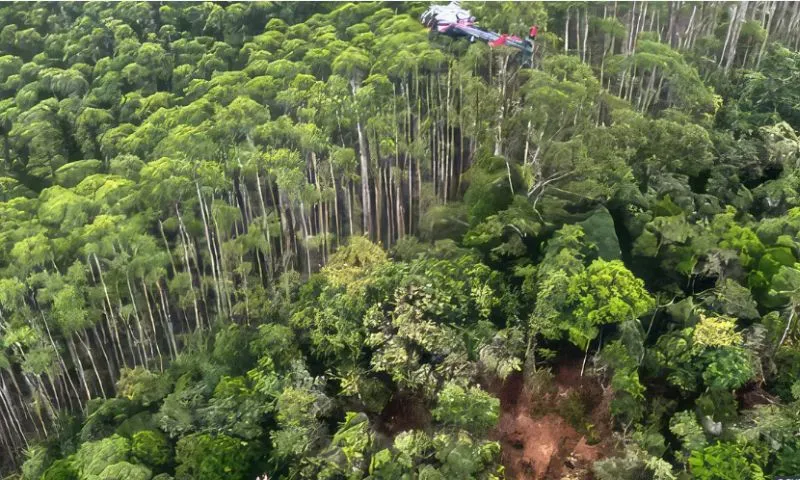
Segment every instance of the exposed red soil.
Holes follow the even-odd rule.
[[[503,383],[488,386],[501,399],[501,417],[492,437],[501,442],[502,458],[507,478],[511,480],[590,479],[590,465],[610,450],[610,416],[608,406],[609,399],[596,380],[580,375],[580,363],[568,362],[557,368],[551,385],[533,395],[527,389],[520,374],[512,375]],[[570,396],[579,397],[586,407],[584,421],[592,426],[594,440],[601,439],[599,443],[592,445],[586,434],[579,431],[558,413]],[[586,425],[580,429],[586,432]]]

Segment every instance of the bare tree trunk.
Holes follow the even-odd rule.
[[[776,6],[776,2],[772,1],[768,3],[769,7],[765,7],[766,13],[765,13],[768,17],[765,27],[765,33],[764,38],[760,47],[756,63],[756,68],[757,70],[760,66],[761,61],[766,48],[767,43],[770,36],[771,28],[772,23],[775,16]]]
[[[62,410],[62,402],[58,390],[56,386],[53,378],[50,374],[46,374],[45,376],[51,389],[52,393],[52,397],[55,401],[55,406],[56,410]],[[44,390],[46,391],[44,384],[41,379],[41,376],[39,376],[38,379]]]
[[[800,25],[800,2],[790,2],[785,3],[792,6],[791,15],[783,15],[788,18],[787,26],[784,30],[784,40],[787,44],[787,46],[791,45],[790,41],[795,40],[794,45],[797,46],[797,30]],[[788,5],[785,10],[789,10]]]
[[[636,43],[638,39],[638,34],[643,30],[647,17],[648,3],[644,1],[636,26],[636,31],[633,37],[632,51],[635,51],[636,47]]]
[[[174,333],[170,310],[166,300],[166,296],[161,286],[159,281],[157,281],[156,284],[159,294],[163,311],[165,316],[165,322],[168,328],[169,334],[169,339],[172,345],[174,353],[177,357],[178,349]]]
[[[498,110],[494,155],[497,156],[502,156],[502,138],[503,132],[502,128],[505,115],[506,89],[507,85],[507,70],[509,58],[508,54],[498,58],[499,73],[498,71],[499,81],[498,88],[500,95],[500,102]]]
[[[393,244],[395,236],[394,227],[394,220],[395,218],[393,210],[394,202],[393,196],[392,179],[391,180],[392,172],[390,161],[387,161],[387,168],[381,168],[383,184],[386,198],[384,203],[385,205],[386,225],[386,244],[387,248]]]
[[[366,136],[363,130],[362,123],[360,118],[357,114],[356,124],[359,148],[360,164],[362,212],[363,232],[369,238],[371,238],[372,229],[371,224],[372,219],[369,180],[369,154]],[[351,81],[351,87],[354,98],[357,91],[355,81]]]
[[[583,18],[584,22],[583,47],[582,46],[583,57],[583,61],[586,62],[591,60],[588,58],[587,47],[587,43],[589,27],[589,15],[588,8],[584,8],[584,14]]]
[[[135,304],[135,300],[131,291],[131,301],[133,309],[133,316],[136,323],[136,330],[138,334],[139,342],[139,349],[141,357],[144,359],[149,358],[145,350],[145,334],[140,317],[139,318],[138,309]],[[124,311],[121,298],[119,302],[120,306],[120,311]],[[151,345],[151,357],[154,356]],[[128,279],[128,285],[130,289],[130,287]]]
[[[668,15],[667,36],[666,34],[667,44],[671,47],[673,47],[673,43],[675,30],[675,14],[677,10],[674,0],[668,0]]]
[[[150,302],[147,287],[143,278],[142,281],[144,301],[147,308],[148,315],[153,333],[155,337],[154,340],[156,349],[159,359],[160,372],[164,370],[163,358],[158,341],[158,337],[154,314]],[[167,339],[168,353],[171,353],[170,346],[169,333],[164,329],[164,334],[168,337]]]
[[[363,230],[364,234],[371,238],[371,204],[369,182],[369,157],[367,151],[367,144],[363,129],[360,121],[357,121],[357,132],[359,145],[360,165],[361,187],[362,217]]]
[[[106,350],[104,343],[101,339],[97,331],[97,325],[93,325],[91,330],[96,342],[100,349],[102,355],[105,360],[108,371],[109,376],[112,382],[112,384],[116,384],[117,379],[116,374],[116,368],[113,364]],[[88,339],[88,333],[87,335],[87,341]]]
[[[288,208],[286,205],[286,193],[280,190],[279,189],[277,197],[277,202],[279,213],[281,228],[281,238],[284,246],[280,250],[285,262],[285,257],[293,255],[295,251],[293,248],[294,225],[291,224],[289,217],[286,213]]]
[[[783,26],[787,19],[786,11],[789,7],[789,2],[774,2],[778,5],[775,8],[775,17],[776,21],[775,26],[775,33],[778,38],[782,38]]]
[[[776,350],[780,348],[784,342],[789,332],[792,325],[795,314],[795,309],[793,305],[790,312],[790,316],[788,320],[785,328],[781,338],[776,348]]]
[[[317,153],[311,152],[311,156],[313,168],[314,183],[319,199],[317,212],[319,228],[322,234],[322,249],[323,263],[326,263],[327,259],[328,246],[327,231],[325,227],[324,214],[324,207],[322,190],[319,179],[318,162],[316,154]]]
[[[26,436],[21,424],[18,414],[9,397],[9,394],[2,371],[0,371],[0,407],[1,405],[0,414],[4,409],[6,413],[0,415],[0,417],[5,425],[4,432],[8,437],[12,448],[18,448],[20,438],[27,448],[28,445]],[[7,458],[14,458],[14,456],[10,456]]]
[[[734,16],[735,20],[732,34],[730,40],[730,45],[727,58],[725,65],[725,71],[727,72],[731,67],[735,58],[737,46],[743,24],[745,20],[749,0],[742,0],[741,4],[738,9],[738,15]]]
[[[304,244],[306,255],[307,274],[310,278],[311,275],[311,260],[309,242],[309,230],[307,226],[305,210],[304,202],[302,200],[299,202],[300,206],[301,224],[304,240]]]
[[[722,67],[724,59],[725,59],[734,26],[738,11],[740,5],[735,5],[733,8],[733,12],[730,17],[725,40],[723,45],[723,49],[720,55],[718,66]]]
[[[43,312],[39,307],[38,302],[35,305],[39,312],[51,345],[55,352],[63,373],[74,394],[76,399],[80,399],[80,395],[75,385],[70,376],[65,362],[61,353],[54,340]]]
[[[82,337],[81,333],[76,333],[76,335],[83,346],[88,356],[97,381],[102,397],[106,399],[106,395],[102,380],[99,374],[99,370],[93,356],[91,347],[90,346],[86,339]],[[86,335],[85,330],[83,331],[84,335]]]
[[[179,228],[183,238],[182,244],[184,252],[184,258],[186,266],[186,271],[190,276],[190,288],[192,295],[194,311],[195,313],[196,327],[199,331],[203,329],[203,324],[199,308],[197,296],[194,286],[194,282],[191,271],[191,265],[188,248],[190,238],[184,224],[178,205],[176,203],[175,208],[179,222]]]
[[[633,43],[635,35],[636,3],[638,3],[634,0],[632,3],[632,9],[630,13],[630,20],[628,32],[628,40],[623,53],[627,53],[631,51],[633,47]]]
[[[204,229],[204,234],[209,255],[209,261],[211,265],[212,274],[212,278],[215,284],[216,289],[215,300],[218,313],[222,313],[223,309],[221,301],[221,297],[223,293],[221,282],[218,274],[217,261],[210,233],[209,224],[210,222],[208,213],[206,209],[205,202],[200,190],[199,183],[195,180],[196,191],[200,209],[201,217]]]
[[[273,278],[272,247],[269,228],[269,224],[267,216],[267,211],[259,172],[259,168],[256,168],[256,182],[258,190],[259,205],[260,205],[262,221],[262,225],[268,248],[268,252],[267,273],[268,278],[271,282]]]
[[[68,350],[73,361],[74,366],[78,369],[78,371],[80,382],[86,394],[86,400],[91,400],[91,393],[88,386],[88,382],[86,380],[83,365],[77,353],[73,339],[71,334],[64,334],[67,341]]]
[[[339,216],[339,209],[338,194],[337,185],[332,163],[329,158],[328,163],[329,167],[331,176],[331,182],[333,190],[334,212],[335,231],[336,239],[336,243],[338,247],[340,241],[341,233],[341,226]]]
[[[163,358],[158,341],[158,334],[150,305],[147,297],[146,290],[143,292],[145,296],[145,302],[149,315],[150,324],[153,337],[150,341],[151,358],[153,355],[153,348],[155,348],[155,353],[159,360],[160,371],[163,371]],[[139,317],[138,310],[129,276],[126,273],[126,279],[128,288],[137,318]]]
[[[114,334],[118,350],[121,356],[122,364],[127,367],[125,360],[125,356],[121,345],[121,341],[117,327],[117,319],[113,312],[113,308],[107,286],[105,282],[102,267],[96,254],[93,254],[94,261],[98,271],[98,276],[102,285],[107,306],[107,313],[106,317],[111,329]]]
[[[581,8],[576,8],[575,16],[576,34],[576,48],[578,51],[578,56],[583,63],[584,60],[584,53],[581,48],[582,43],[581,42]]]
[[[684,33],[683,38],[680,38],[678,44],[679,48],[684,48],[682,49],[690,48],[690,40],[691,40],[695,17],[697,10],[697,6],[694,4],[691,15]]]
[[[22,439],[26,447],[29,446],[26,435],[19,417],[19,414],[14,407],[14,403],[11,399],[9,390],[2,372],[0,372],[0,400],[2,400],[9,417],[19,433],[20,438]],[[6,416],[1,415],[5,420]]]
[[[413,177],[412,173],[413,167],[411,157],[407,147],[404,153],[405,166],[407,173],[408,195],[408,226],[407,230],[409,233],[413,232],[412,228],[413,214]],[[411,145],[412,129],[412,111],[410,99],[410,86],[406,80],[401,85],[401,95],[406,99],[405,114],[406,126],[405,130],[406,144]]]
[[[350,190],[347,185],[343,178],[342,183],[342,187],[346,197],[347,203],[346,202],[348,217],[349,235],[352,236],[354,235],[353,207],[353,203],[352,196]]]
[[[211,222],[214,226],[215,238],[215,244],[218,252],[218,261],[217,265],[219,273],[219,278],[223,299],[221,300],[223,307],[227,306],[227,310],[223,309],[223,313],[227,312],[229,317],[233,309],[231,301],[231,296],[228,292],[227,283],[229,276],[225,258],[222,252],[221,242],[223,238],[220,231],[218,223],[215,217],[211,215]]]
[[[591,341],[587,341],[587,347],[586,345],[585,353],[580,374],[580,377],[583,377],[585,371],[585,367],[588,357],[588,352]]]
[[[395,212],[395,226],[397,239],[402,238],[403,234],[403,221],[401,196],[402,180],[402,171],[399,166],[400,160],[399,144],[400,140],[399,130],[400,128],[400,120],[397,109],[397,92],[396,87],[393,90],[394,127],[394,171],[390,175],[390,179],[394,188]]]

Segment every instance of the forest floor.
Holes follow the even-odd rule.
[[[590,467],[592,462],[607,455],[612,450],[611,429],[611,419],[609,411],[610,391],[606,395],[597,380],[587,376],[580,377],[581,363],[572,361],[560,362],[551,378],[543,377],[533,385],[525,386],[522,374],[512,375],[502,382],[489,387],[501,399],[501,417],[492,437],[502,445],[502,461],[506,471],[506,478],[512,480],[591,479]]]
[[[431,413],[426,407],[423,401],[416,396],[401,393],[394,395],[379,416],[378,431],[389,439],[404,431],[413,430],[427,430],[431,423],[432,419]]]

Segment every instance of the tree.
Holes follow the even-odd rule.
[[[117,386],[118,395],[147,407],[161,401],[170,391],[169,379],[141,367],[137,367],[133,369],[124,369],[121,373]]]
[[[764,475],[761,468],[758,464],[759,458],[755,449],[740,446],[735,444],[719,442],[715,444],[693,452],[688,461],[692,475],[697,478],[704,479],[729,478],[733,479],[750,480],[763,479]]]
[[[259,444],[236,439],[225,435],[214,436],[207,434],[195,433],[183,437],[177,442],[175,459],[177,464],[175,479],[206,479],[219,478],[246,479],[250,470],[250,462],[256,454]]]
[[[209,399],[208,406],[199,412],[208,431],[219,433],[223,433],[248,440],[254,440],[263,435],[262,424],[266,414],[272,410],[272,406],[265,398],[249,388],[245,379],[241,377],[223,377],[215,388],[213,396]]]
[[[48,480],[73,480],[79,478],[73,468],[69,459],[60,459],[53,462],[49,468],[44,473],[41,478]]]
[[[368,458],[373,442],[370,426],[367,416],[363,413],[347,412],[344,421],[332,437],[330,447],[321,453],[322,465],[317,478],[334,478],[341,475],[351,478],[361,477],[367,474],[369,469]]]
[[[349,80],[352,96],[355,98],[362,81],[368,69],[370,59],[364,51],[356,47],[350,47],[339,55],[333,62],[332,67],[334,72],[343,76]],[[370,164],[367,140],[360,118],[356,112],[357,119],[356,123],[359,147],[361,187],[361,196],[363,215],[362,225],[365,234],[371,237],[372,229],[371,225],[373,221],[370,194],[369,172]]]
[[[428,30],[418,21],[427,5],[238,3],[168,4],[91,2],[0,6],[0,473],[13,475],[25,450],[25,478],[271,477],[318,478],[498,478],[508,436],[486,437],[498,415],[497,398],[474,386],[541,378],[575,360],[570,343],[584,350],[584,360],[609,396],[614,425],[593,413],[602,453],[618,435],[625,451],[595,463],[597,477],[675,479],[694,455],[712,477],[747,472],[741,457],[771,474],[791,472],[797,456],[798,328],[800,193],[797,91],[800,6],[791,2],[746,2],[734,5],[667,2],[468,5],[481,28],[523,37],[532,23],[541,27],[532,57]],[[663,435],[668,428],[681,445],[669,456]],[[770,405],[746,410],[763,393]]]
[[[134,458],[148,466],[157,469],[165,467],[172,462],[173,456],[172,449],[164,435],[157,431],[151,430],[144,430],[134,434],[131,443],[131,452]]]
[[[566,298],[570,318],[560,326],[565,330],[570,341],[588,352],[590,342],[596,337],[603,325],[617,323],[627,320],[636,320],[655,306],[655,301],[644,288],[644,282],[636,277],[619,260],[607,261],[597,258],[588,267],[570,280]]]
[[[277,400],[277,410],[276,419],[278,423],[279,429],[272,432],[271,436],[276,456],[281,459],[299,461],[293,470],[300,471],[309,467],[306,461],[310,452],[315,450],[323,440],[325,436],[325,426],[320,420],[331,408],[331,400],[320,391],[318,385],[311,385],[307,387],[297,387],[289,386],[282,391]]]
[[[645,387],[641,384],[638,372],[639,358],[633,356],[622,340],[615,340],[604,347],[601,357],[604,364],[613,370],[611,385],[614,391],[614,399],[612,400],[611,411],[623,425],[629,425],[640,420],[644,412],[641,404],[644,399]]]
[[[448,382],[439,393],[437,407],[431,412],[436,420],[454,428],[468,430],[476,436],[481,436],[496,424],[499,416],[499,400],[492,397],[478,387],[472,387],[466,389],[452,382]]]
[[[130,449],[130,442],[126,439],[117,435],[112,436],[98,441],[87,442],[81,445],[76,454],[74,462],[78,475],[82,477],[102,476],[103,472],[108,468],[120,462],[125,462],[129,459]]]

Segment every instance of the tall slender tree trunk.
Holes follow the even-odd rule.
[[[341,235],[341,225],[339,215],[339,208],[338,193],[337,184],[335,176],[332,162],[329,157],[328,163],[331,177],[331,184],[333,191],[334,212],[335,234],[335,239],[338,247]]]
[[[785,328],[780,339],[776,348],[776,350],[780,348],[783,344],[788,335],[792,325],[795,314],[795,308],[793,304],[790,310],[790,315]]]
[[[259,168],[256,168],[256,184],[258,191],[259,206],[261,211],[262,227],[268,248],[267,256],[268,260],[266,266],[267,272],[267,276],[271,284],[273,278],[273,268],[272,259],[273,251],[269,226],[269,222],[267,216],[267,210],[259,172]]]
[[[633,46],[633,42],[635,37],[635,29],[636,21],[635,23],[636,15],[636,1],[634,0],[632,3],[632,8],[630,12],[630,19],[628,31],[628,40],[626,45],[624,45],[625,49],[623,53],[628,53],[632,50]]]
[[[215,245],[217,248],[218,260],[217,264],[222,295],[221,304],[225,307],[221,313],[230,316],[233,309],[231,301],[231,296],[228,290],[227,282],[232,282],[229,272],[225,257],[222,252],[222,248],[221,243],[223,242],[224,238],[221,233],[218,223],[215,217],[211,214],[210,219],[214,227],[215,239]]]
[[[776,2],[771,1],[767,3],[768,7],[764,7],[766,12],[765,11],[765,15],[768,16],[765,27],[765,33],[764,38],[759,49],[756,64],[756,70],[760,67],[761,60],[766,49],[767,42],[770,37],[771,30],[771,26],[775,15],[776,7]]]
[[[18,415],[17,411],[11,401],[8,389],[4,378],[3,371],[0,371],[0,408],[0,418],[6,426],[3,433],[7,435],[9,439],[9,443],[15,449],[19,447],[19,440],[21,439],[27,448],[27,439]],[[10,456],[7,458],[14,458],[14,456]]]
[[[349,235],[352,237],[354,234],[353,206],[353,201],[351,191],[343,178],[342,183],[342,188],[345,194],[347,202],[346,203],[348,217]]]
[[[71,334],[64,334],[67,341],[68,351],[72,359],[74,366],[78,371],[80,383],[84,390],[86,395],[86,400],[91,400],[92,395],[89,389],[88,383],[86,380],[85,373],[82,362],[79,357]]]
[[[104,280],[104,276],[102,268],[98,258],[96,254],[93,254],[93,258],[98,272],[98,276],[102,285],[107,307],[106,318],[115,337],[117,346],[121,355],[122,364],[127,367],[125,360],[125,356],[121,345],[121,341],[117,327],[118,324],[116,316],[114,314],[113,308],[107,286]]]
[[[727,58],[725,64],[725,71],[727,72],[733,64],[736,54],[737,47],[742,27],[744,23],[748,7],[748,0],[742,0],[741,4],[738,6],[737,15],[734,15],[734,19],[733,32],[730,39],[730,45],[729,45]]]
[[[157,279],[156,285],[159,292],[159,296],[161,301],[162,308],[165,316],[166,324],[168,328],[170,341],[173,346],[173,350],[177,356],[178,350],[177,343],[175,339],[171,314],[167,301],[165,293],[159,281]]]
[[[146,285],[143,278],[142,281],[142,285],[143,289],[142,293],[144,297],[144,302],[147,308],[148,316],[154,337],[155,348],[159,359],[159,368],[163,373],[164,367],[163,357],[162,355],[158,339],[158,333],[155,322],[155,318],[152,310]],[[169,351],[170,342],[168,338],[167,342]],[[164,331],[165,335],[168,335],[166,331]]]
[[[311,260],[309,242],[309,229],[307,225],[306,218],[304,202],[301,199],[299,203],[300,207],[301,225],[304,241],[304,247],[306,254],[306,259],[307,273],[310,278],[311,274]]]
[[[92,353],[92,349],[87,340],[84,336],[86,336],[85,330],[82,337],[81,332],[75,333],[84,348],[88,356],[94,373],[97,380],[100,391],[103,398],[106,398],[106,395],[102,380],[99,373],[99,370],[95,361],[94,356]]]
[[[722,51],[719,58],[718,65],[720,67],[722,67],[729,47],[729,43],[731,38],[737,16],[739,5],[733,5],[733,12],[730,16],[730,18]]]
[[[575,17],[576,45],[577,55],[583,63],[584,59],[584,54],[581,48],[581,10],[579,7],[575,9]]]
[[[369,154],[365,135],[360,118],[356,122],[359,147],[361,186],[361,191],[363,232],[368,238],[372,238],[371,218],[372,220],[369,180]]]
[[[325,228],[324,215],[324,206],[322,188],[319,179],[318,160],[315,152],[311,152],[311,157],[313,169],[313,178],[318,197],[317,220],[319,225],[318,230],[320,230],[322,235],[322,250],[323,264],[327,262],[328,241],[327,236],[327,232]]]
[[[76,400],[80,399],[80,395],[72,379],[69,375],[68,369],[61,353],[53,338],[47,321],[44,314],[35,298],[34,299],[34,304],[40,315],[48,337],[48,339],[56,354],[56,358],[57,358],[62,371],[75,396]]]
[[[29,446],[26,433],[22,426],[22,422],[19,417],[19,414],[12,400],[3,372],[0,372],[0,397],[11,421],[19,435],[25,444],[26,447]],[[2,414],[3,419],[7,417]],[[11,372],[9,375],[13,375]]]
[[[210,233],[208,213],[205,207],[205,202],[200,190],[199,183],[195,180],[196,192],[200,208],[201,217],[203,224],[205,238],[211,266],[211,271],[216,290],[215,301],[218,313],[222,314],[223,310],[221,299],[223,292],[222,285],[218,274],[217,261],[212,242]]]
[[[584,62],[590,62],[589,56],[587,50],[587,42],[589,34],[589,17],[588,8],[584,8],[584,14],[583,18],[584,24],[583,43],[582,50],[583,53],[582,58]]]
[[[134,312],[133,317],[136,324],[136,333],[135,335],[131,329],[131,335],[138,340],[134,342],[137,348],[137,350],[142,361],[145,365],[149,358],[145,349],[146,344],[145,337],[145,333],[140,319],[138,315],[138,312],[134,306]],[[127,325],[130,330],[130,315],[128,315],[126,321]],[[123,306],[121,298],[119,302],[120,311],[123,311]]]
[[[97,325],[93,325],[91,329],[93,335],[98,346],[105,361],[109,376],[111,380],[112,384],[116,384],[117,379],[116,374],[116,368],[108,354],[105,347],[104,343],[101,339],[99,334],[97,330]]]
[[[197,330],[203,330],[203,324],[198,303],[198,297],[194,285],[194,280],[192,277],[192,273],[191,264],[188,247],[191,241],[182,218],[178,205],[176,203],[175,208],[179,224],[179,229],[183,238],[182,244],[184,253],[184,258],[186,267],[186,271],[190,276],[190,289],[192,296],[196,325]]]
[[[679,48],[685,49],[690,48],[690,41],[692,36],[694,23],[697,11],[697,7],[698,6],[694,5],[685,31],[682,38],[679,39]]]
[[[158,358],[160,371],[163,371],[163,359],[158,340],[158,334],[152,312],[147,296],[146,289],[143,291],[145,302],[149,316],[152,337],[150,341],[151,359],[153,355],[153,347],[155,350],[155,354]],[[136,314],[138,319],[139,315],[132,286],[130,281],[130,277],[126,274],[126,279],[128,288]]]
[[[283,263],[286,264],[286,259],[288,254],[290,256],[294,254],[293,243],[293,238],[294,226],[289,222],[289,217],[286,213],[288,209],[286,205],[285,192],[279,190],[278,195],[278,207],[280,214],[280,221],[281,225],[283,242],[282,253],[284,259]]]
[[[409,233],[413,232],[413,167],[411,155],[410,155],[407,147],[411,145],[412,137],[412,111],[410,97],[410,85],[405,81],[405,89],[401,91],[406,100],[406,132],[405,130],[407,148],[404,154],[405,166],[407,172],[408,200],[408,226],[407,230]]]

